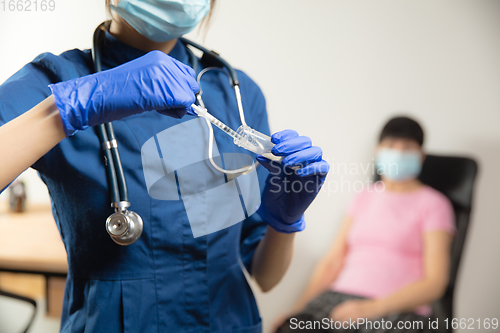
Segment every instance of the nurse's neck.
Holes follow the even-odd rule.
[[[162,43],[155,42],[148,39],[139,33],[137,31],[118,15],[114,14],[109,31],[113,36],[122,42],[137,49],[147,52],[155,50],[160,50],[167,54],[173,49],[176,44],[177,39],[170,40]]]
[[[408,192],[416,190],[422,187],[423,183],[419,180],[417,178],[408,180],[407,181],[397,182],[391,181],[387,179],[384,177],[382,177],[382,180],[385,186],[385,190],[393,192]]]

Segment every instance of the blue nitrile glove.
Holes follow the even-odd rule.
[[[91,126],[102,124],[147,111],[157,110],[161,113],[176,118],[182,118],[191,108],[191,104],[195,102],[195,94],[199,89],[193,69],[189,67],[160,51],[151,51],[143,56],[116,67],[108,70],[55,84],[49,85],[62,119],[64,130],[67,136],[73,135],[76,131],[85,129]]]
[[[273,155],[285,156],[281,163],[272,161],[258,154],[257,159],[269,172],[262,196],[261,205],[258,212],[263,219],[278,232],[289,233],[301,231],[305,228],[304,213],[319,192],[329,170],[329,164],[322,157],[322,149],[312,145],[310,138],[303,136],[292,130],[285,130],[273,134],[270,139],[275,145],[272,150]],[[290,168],[295,166],[296,170]]]

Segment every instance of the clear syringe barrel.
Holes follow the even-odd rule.
[[[237,138],[237,136],[236,132],[219,120],[209,113],[208,113],[207,109],[194,104],[193,103],[192,107],[196,113],[200,116],[204,117],[206,119],[211,123],[235,139]]]
[[[271,142],[270,137],[251,128],[250,126],[243,125],[238,128],[234,137],[234,143],[238,146],[275,161],[281,161],[283,157],[272,154],[271,151],[275,144]]]
[[[220,129],[225,132],[236,140],[237,138],[237,133],[229,127],[216,118],[214,117],[211,118],[213,119],[209,119],[209,121]]]
[[[233,138],[236,145],[272,160],[280,162],[283,160],[283,157],[272,154],[271,151],[275,144],[272,143],[270,137],[253,129],[246,125],[243,125],[238,128],[236,132],[209,113],[206,108],[193,104],[192,107],[195,112],[200,116],[201,116]]]

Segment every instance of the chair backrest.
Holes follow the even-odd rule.
[[[454,289],[460,262],[468,228],[472,204],[473,187],[478,169],[477,163],[472,159],[464,157],[442,156],[428,155],[424,163],[419,179],[424,183],[438,190],[447,196],[452,203],[455,212],[457,231],[452,247],[450,279],[447,289],[443,297],[433,305],[434,314],[442,319],[447,318],[452,318]]]
[[[17,300],[31,304],[33,307],[33,311],[25,328],[22,332],[27,333],[35,319],[37,308],[37,302],[32,299],[19,295],[14,294],[4,291],[0,290],[0,297],[6,297],[8,298]],[[1,330],[3,328],[1,327],[0,327]]]

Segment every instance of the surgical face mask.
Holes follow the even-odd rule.
[[[382,176],[386,177],[387,179],[395,182],[409,180],[419,176],[421,169],[421,155],[419,151],[403,151],[395,149],[383,148],[379,150],[376,156],[376,165],[378,173]]]
[[[193,30],[201,21],[206,16],[210,9],[210,0],[121,0],[117,6],[111,5],[111,8],[115,11],[129,24],[142,35],[151,40],[157,42],[163,42],[177,38]]]

